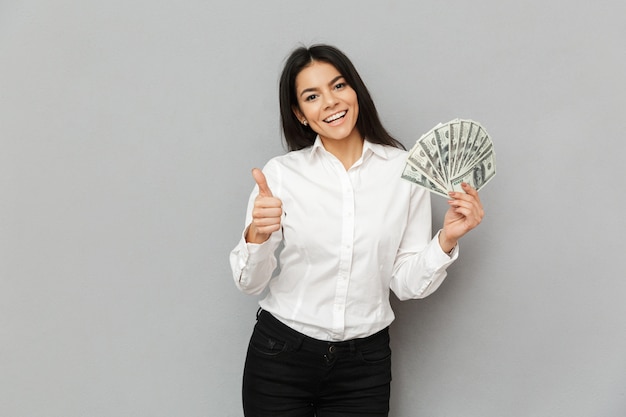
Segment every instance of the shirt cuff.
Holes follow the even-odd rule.
[[[436,245],[438,249],[438,257],[445,262],[448,261],[453,261],[457,259],[459,255],[459,241],[455,246],[450,253],[444,252],[439,243],[439,236],[442,231],[441,228],[435,236],[434,239],[436,241]]]
[[[248,265],[256,264],[266,259],[274,253],[275,245],[273,242],[273,234],[264,242],[259,244],[255,243],[246,242],[245,235],[246,230],[243,231],[239,245],[241,249],[240,255],[243,262],[242,268]]]

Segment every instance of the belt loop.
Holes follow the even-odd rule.
[[[256,320],[258,321],[260,313],[261,313],[262,309],[262,307],[259,307],[256,313]]]
[[[350,340],[349,345],[350,349],[350,353],[353,354],[356,352],[356,344],[355,340]]]

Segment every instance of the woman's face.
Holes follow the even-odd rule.
[[[298,108],[293,110],[300,121],[306,120],[308,124],[320,137],[322,141],[335,140],[362,140],[356,126],[359,110],[356,92],[347,83],[342,74],[330,63],[314,61],[297,75],[295,85],[298,104]]]

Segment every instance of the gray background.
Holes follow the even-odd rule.
[[[0,0],[0,415],[10,417],[66,416],[240,416],[240,382],[246,346],[254,321],[257,299],[237,292],[226,260],[242,229],[245,203],[253,184],[250,169],[283,152],[278,122],[277,81],[285,56],[300,43],[328,42],[342,48],[353,60],[370,89],[386,126],[408,146],[435,124],[460,116],[480,121],[493,137],[498,157],[498,175],[482,192],[487,215],[482,225],[463,240],[460,257],[440,290],[425,300],[393,302],[398,318],[392,327],[394,372],[391,416],[464,417],[507,416],[616,417],[626,415],[626,285],[624,263],[624,143],[626,99],[626,3],[620,0],[586,2],[552,1],[294,1],[106,0]],[[439,228],[446,205],[443,199],[434,196],[434,228]]]

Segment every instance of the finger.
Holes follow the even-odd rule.
[[[480,198],[477,190],[467,183],[463,182],[461,185],[463,189],[467,194],[472,196],[475,197],[478,202],[480,202]]]
[[[282,208],[279,206],[258,206],[260,207],[254,206],[252,213],[253,218],[257,219],[266,218],[271,218],[280,219],[282,215]]]
[[[258,210],[267,209],[282,209],[282,201],[274,197],[267,197],[257,196],[254,202],[254,209],[260,209]]]
[[[252,174],[255,181],[259,188],[259,195],[262,196],[272,197],[273,195],[268,185],[267,186],[267,181],[265,176],[261,170],[257,168],[252,169]]]
[[[482,208],[475,205],[469,202],[464,201],[460,200],[450,200],[449,203],[452,208],[454,212],[462,216],[467,220],[475,224],[479,224],[484,216],[484,212]]]
[[[470,203],[475,204],[480,207],[483,207],[479,197],[477,191],[470,186],[468,186],[467,192],[449,192],[450,197],[456,201],[465,201]]]
[[[274,232],[280,230],[280,224],[272,224],[274,225],[264,226],[255,226],[257,230],[257,234],[258,233],[265,235],[270,235]]]
[[[483,206],[479,200],[473,196],[468,195],[463,193],[459,193],[459,195],[454,197],[448,201],[450,205],[455,206],[475,207],[477,209],[482,210]]]
[[[276,230],[280,229],[281,224],[280,217],[262,217],[260,218],[253,218],[252,224],[256,227],[257,231],[261,233],[271,233]]]
[[[280,223],[280,218],[255,218],[257,219],[253,219],[253,224],[258,228],[280,226],[281,222]]]
[[[457,198],[455,199],[448,200],[449,205],[456,208],[464,208],[471,211],[474,211],[479,214],[485,212],[480,202],[473,198],[467,199]]]

